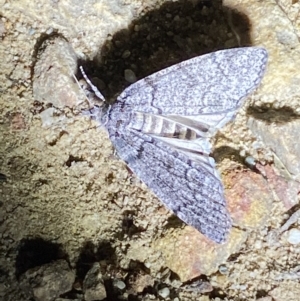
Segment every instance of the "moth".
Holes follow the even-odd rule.
[[[237,111],[243,104],[245,98],[259,86],[264,74],[268,57],[267,51],[263,48],[257,47],[246,47],[218,51],[193,58],[169,67],[144,78],[127,87],[118,97],[114,104],[100,107],[95,106],[90,112],[90,116],[96,118],[107,130],[112,143],[118,155],[129,167],[154,193],[167,207],[183,221],[195,228],[215,242],[224,244],[230,230],[232,222],[226,208],[226,203],[223,186],[213,158],[210,157],[211,147],[209,140],[220,128],[233,119]],[[84,77],[99,98],[104,102],[104,97],[90,81],[81,68]]]

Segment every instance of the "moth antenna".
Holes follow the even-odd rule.
[[[235,25],[234,27],[232,17],[232,13],[229,9],[228,14],[228,23],[235,36],[239,46],[241,46],[241,38],[237,31]]]
[[[98,98],[104,102],[105,102],[105,98],[104,97],[95,85],[93,85],[89,78],[87,76],[82,66],[79,67],[82,74],[84,78],[95,94]]]

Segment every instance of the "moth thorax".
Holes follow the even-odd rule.
[[[162,137],[175,138],[185,140],[191,140],[199,138],[197,134],[193,129],[188,128],[188,127],[177,122],[167,118],[167,117],[150,114],[139,112],[135,112],[132,116],[129,126],[131,128],[144,133],[158,136]]]

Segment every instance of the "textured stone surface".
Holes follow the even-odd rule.
[[[232,228],[229,237],[228,242],[222,245],[219,245],[206,238],[196,230],[193,228],[188,226],[183,229],[184,230],[168,231],[164,237],[159,239],[154,242],[154,248],[162,252],[164,258],[167,266],[180,277],[180,281],[184,282],[194,278],[202,274],[210,274],[215,272],[220,264],[226,261],[229,256],[237,251],[246,238],[246,234],[242,231]]]
[[[83,284],[84,297],[86,301],[90,301],[101,300],[105,299],[107,295],[106,292],[105,285],[104,287],[104,282],[99,263],[95,263],[89,271],[85,277]]]
[[[269,118],[263,114],[259,117],[264,120],[258,120],[254,118],[250,118],[248,124],[251,130],[262,140],[264,144],[271,148],[271,149],[276,155],[291,175],[299,179],[300,177],[300,145],[295,137],[299,134],[300,128],[300,123],[299,116],[293,116],[291,112],[289,115],[283,111],[281,115],[280,110],[277,114],[280,114],[279,118],[282,120],[284,119],[284,114],[286,115],[285,122],[278,121],[274,118],[275,112],[272,114],[269,113]],[[296,118],[296,120],[292,120]]]
[[[299,282],[289,281],[284,281],[286,282],[279,283],[277,287],[275,288],[269,293],[275,301],[287,300],[292,301],[297,301],[299,300],[300,290],[300,286]]]
[[[40,301],[53,301],[62,294],[67,292],[71,290],[75,279],[75,273],[69,267],[68,263],[62,259],[57,261],[43,265],[39,267],[28,270],[25,274],[25,277],[29,285],[32,289],[35,300]]]
[[[262,88],[264,93],[260,100],[263,103],[271,105],[274,107],[280,107],[288,105],[297,109],[297,98],[300,94],[300,84],[299,86],[300,75],[298,71],[299,65],[299,38],[297,35],[292,23],[281,8],[280,5],[274,5],[274,1],[264,1],[259,6],[255,0],[249,1],[245,0],[237,2],[230,0],[226,0],[223,4],[236,9],[243,8],[243,12],[251,19],[251,24],[254,30],[257,29],[257,33],[252,36],[256,43],[266,45],[272,58],[268,66],[268,72],[264,82],[265,84]],[[272,22],[267,21],[266,16],[272,15]],[[256,101],[255,106],[260,105]],[[263,18],[266,21],[262,22]],[[276,44],[276,47],[271,46]],[[300,6],[299,3],[295,5]]]
[[[300,184],[298,181],[294,180],[289,177],[285,177],[281,175],[278,170],[273,166],[267,165],[263,166],[259,164],[255,166],[268,181],[269,189],[272,190],[276,198],[280,200],[284,205],[285,209],[288,210],[298,204],[298,194],[300,190]]]
[[[149,275],[145,274],[145,272],[141,271],[137,272],[139,273],[135,273],[129,276],[127,280],[129,290],[128,291],[129,294],[131,294],[135,295],[143,292],[146,288],[150,288],[154,286],[155,280],[154,278]]]
[[[83,46],[85,51],[89,51],[94,54],[98,51],[98,49],[106,39],[108,33],[112,31],[117,31],[125,27],[132,20],[134,12],[136,14],[138,9],[142,8],[140,1],[135,1],[129,5],[123,0],[104,1],[100,3],[95,3],[92,1],[67,0],[59,3],[46,1],[41,3],[39,1],[17,0],[19,1],[8,2],[1,7],[6,11],[5,15],[11,17],[22,12],[22,18],[19,23],[28,24],[28,28],[24,28],[34,34],[40,32],[44,32],[50,34],[57,31],[64,35],[64,37],[72,43],[75,48]],[[95,24],[101,25],[101,29],[95,30]]]
[[[289,0],[279,0],[277,3],[283,11],[286,17],[290,22],[291,23],[295,33],[299,38],[300,36],[300,24],[299,17],[300,9],[300,5],[299,1]],[[297,44],[299,43],[294,43]]]
[[[77,58],[75,53],[70,44],[65,40],[61,38],[54,38],[46,41],[40,47],[37,61],[34,67],[33,88],[33,95],[36,100],[45,104],[50,104],[57,108],[74,107],[80,102],[79,93],[79,87],[76,88],[77,84],[72,77],[77,71]]]
[[[266,224],[269,217],[269,213],[272,205],[273,197],[272,193],[265,178],[260,174],[249,170],[245,170],[238,168],[239,169],[230,170],[224,178],[225,193],[228,204],[229,211],[233,220],[233,223],[245,229],[254,229]]]

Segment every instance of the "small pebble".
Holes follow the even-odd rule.
[[[166,298],[170,295],[170,291],[169,288],[166,287],[158,291],[158,293],[161,297],[165,299]]]
[[[115,281],[114,279],[114,283],[113,281],[115,287],[116,287],[121,290],[125,289],[126,285],[124,282],[118,279],[116,279]]]
[[[248,156],[245,158],[245,162],[250,168],[254,168],[256,163],[256,161],[252,156]]]
[[[151,263],[150,262],[146,262],[144,263],[145,267],[149,269],[151,267]]]
[[[122,55],[122,57],[123,59],[128,58],[131,54],[130,50],[125,50]]]
[[[40,115],[42,122],[43,126],[50,126],[53,122],[53,117],[55,110],[55,109],[51,107],[52,108],[48,108],[40,113]]]
[[[125,80],[129,82],[129,83],[133,83],[137,81],[137,79],[135,73],[130,69],[125,69],[124,74]]]
[[[256,242],[255,240],[254,247],[254,248],[258,250],[262,248],[262,241],[258,240]]]
[[[292,228],[292,229],[288,231],[288,235],[287,239],[289,243],[295,245],[300,243],[300,230],[295,228]]]
[[[47,29],[46,34],[48,35],[52,34],[54,30],[53,29],[52,27],[51,27]]]
[[[37,31],[33,28],[30,28],[28,32],[29,35],[34,35],[36,32]]]
[[[228,273],[228,268],[224,265],[220,265],[219,268],[219,272],[224,275]]]

